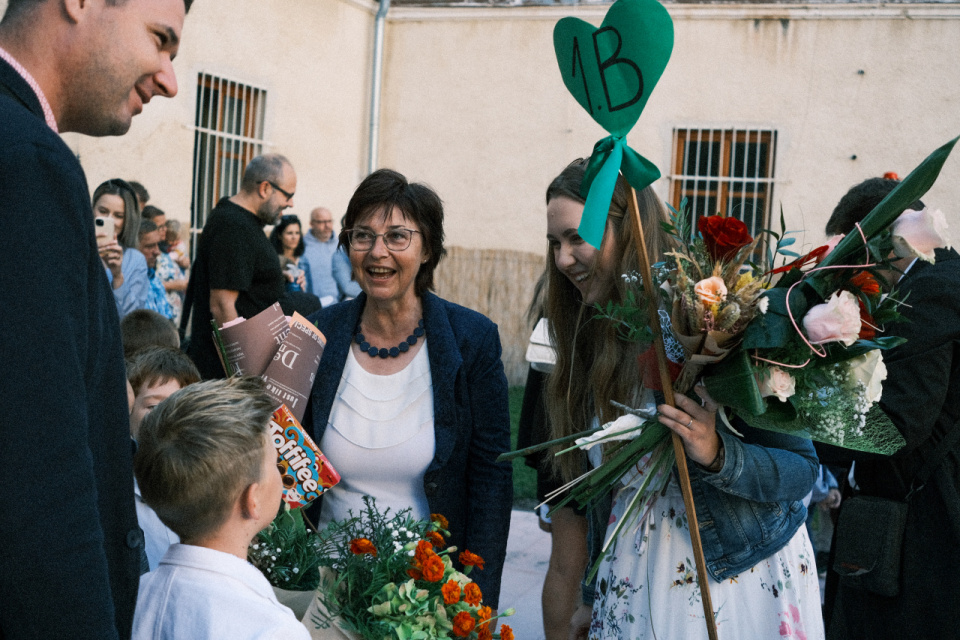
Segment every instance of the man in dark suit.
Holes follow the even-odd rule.
[[[904,258],[894,264],[906,274],[890,273],[890,282],[896,284],[898,298],[907,302],[899,308],[904,320],[886,328],[886,334],[904,337],[908,342],[883,354],[887,370],[880,406],[905,438],[906,446],[890,458],[856,453],[854,476],[860,494],[902,501],[910,494],[903,538],[898,596],[886,597],[865,590],[840,579],[831,603],[835,573],[828,580],[826,611],[834,610],[828,625],[829,639],[939,638],[956,637],[960,629],[960,473],[960,424],[960,266],[960,257],[954,249],[936,249],[934,265],[919,259]],[[877,178],[856,186],[840,201],[827,226],[828,234],[848,232],[896,186],[897,181]],[[842,461],[837,451],[819,447],[822,461]],[[934,466],[924,486],[915,480],[923,466]],[[924,204],[918,202],[910,208],[922,209]]]
[[[0,274],[0,503],[0,638],[129,638],[137,589],[142,538],[135,515],[125,375],[117,313],[96,244],[90,197],[83,169],[57,133],[71,131],[97,136],[123,134],[152,96],[174,96],[177,88],[171,61],[177,50],[188,0],[10,0],[0,26]]]

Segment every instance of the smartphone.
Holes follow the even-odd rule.
[[[115,241],[115,220],[111,217],[95,217],[95,233],[98,247],[102,247]]]

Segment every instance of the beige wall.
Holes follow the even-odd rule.
[[[676,40],[673,58],[630,138],[630,144],[667,173],[671,158],[671,133],[675,126],[770,127],[779,130],[774,210],[782,204],[791,228],[808,228],[815,243],[836,201],[854,182],[892,170],[904,175],[939,145],[960,133],[960,6],[902,6],[893,9],[843,4],[801,6],[667,5],[675,20]],[[543,193],[549,180],[572,158],[589,154],[595,141],[606,135],[568,94],[556,69],[551,32],[558,18],[573,14],[599,25],[608,6],[487,9],[400,8],[394,11],[388,28],[381,163],[433,184],[448,203],[450,245],[544,251]],[[960,202],[960,160],[952,157],[928,199],[957,220],[955,203]],[[665,177],[655,185],[663,197],[669,193]]]

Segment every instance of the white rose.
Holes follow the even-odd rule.
[[[847,365],[850,376],[851,386],[855,386],[859,382],[863,383],[866,389],[865,397],[871,404],[880,400],[882,389],[882,382],[886,379],[887,371],[882,357],[882,353],[878,348],[849,360]]]
[[[792,375],[778,367],[772,366],[757,373],[757,383],[762,397],[776,396],[782,402],[786,402],[788,398],[795,394],[795,381]]]

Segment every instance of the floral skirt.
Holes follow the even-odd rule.
[[[707,640],[707,634],[685,510],[679,486],[671,479],[665,495],[655,501],[639,528],[635,525],[622,532],[599,568],[597,592],[589,638],[593,640]],[[801,526],[785,547],[741,574],[718,583],[710,577],[709,585],[719,638],[723,640],[750,640],[783,639],[816,640],[824,638],[818,575],[810,542],[805,527]],[[627,485],[615,498],[608,532],[612,531],[634,491]]]

